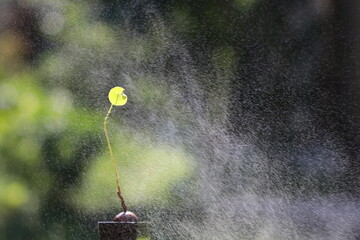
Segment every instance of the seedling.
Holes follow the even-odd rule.
[[[114,169],[117,187],[117,194],[121,202],[121,207],[122,205],[123,212],[122,212],[115,216],[114,221],[123,222],[136,222],[138,221],[138,217],[133,213],[127,210],[127,207],[124,199],[121,193],[121,190],[119,182],[119,175],[118,171],[116,167],[115,160],[110,142],[107,130],[107,120],[112,110],[113,106],[121,106],[125,105],[127,101],[127,97],[124,93],[125,88],[119,87],[114,87],[109,91],[108,98],[111,104],[111,105],[105,117],[104,122],[104,130],[107,143],[109,150],[110,155],[110,159],[112,163]]]

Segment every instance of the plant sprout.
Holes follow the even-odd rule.
[[[114,218],[114,221],[127,222],[137,222],[137,216],[133,213],[129,211],[127,211],[127,207],[124,199],[121,193],[121,190],[119,182],[118,172],[116,167],[115,160],[110,142],[107,130],[107,120],[112,110],[113,106],[121,106],[125,105],[127,101],[127,97],[124,93],[125,88],[119,87],[113,87],[109,92],[108,97],[111,104],[111,105],[105,117],[104,122],[104,130],[108,147],[109,149],[110,157],[114,170],[116,179],[117,189],[117,194],[121,202],[121,204],[123,211]]]

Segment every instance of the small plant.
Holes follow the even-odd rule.
[[[125,88],[119,87],[113,87],[109,92],[108,97],[111,104],[111,105],[105,117],[104,122],[104,130],[107,143],[109,149],[110,157],[114,170],[116,179],[117,189],[117,194],[121,202],[121,207],[122,205],[123,212],[122,212],[115,216],[114,221],[123,222],[136,222],[138,221],[138,217],[133,213],[127,210],[127,207],[124,199],[121,193],[121,190],[119,182],[119,175],[116,167],[115,160],[110,142],[107,130],[107,120],[112,110],[113,106],[122,106],[126,104],[127,102],[127,97],[124,93]]]

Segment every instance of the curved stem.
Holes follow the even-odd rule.
[[[113,154],[112,149],[109,138],[106,126],[107,120],[110,114],[113,107],[113,105],[112,103],[108,111],[104,120],[104,130],[106,138],[112,164],[115,172],[117,188],[117,194],[121,202],[121,205],[125,213],[127,211],[127,207],[125,203],[125,201],[121,194],[121,190],[119,182],[118,173],[116,166],[115,161]]]

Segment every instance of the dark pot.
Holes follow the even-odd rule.
[[[100,236],[100,240],[136,240],[138,237],[150,239],[150,237],[147,224],[146,222],[128,223],[110,221],[108,222],[98,222],[98,227]]]

